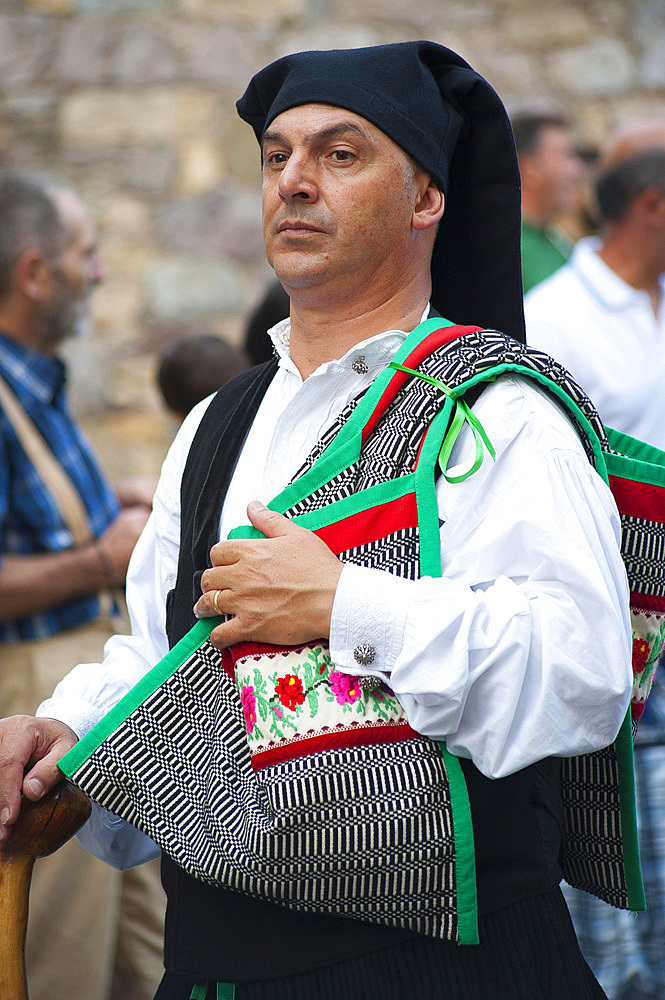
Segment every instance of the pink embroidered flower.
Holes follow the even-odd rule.
[[[257,720],[256,707],[256,699],[253,686],[243,685],[241,693],[241,699],[247,732],[252,733]]]
[[[650,652],[650,648],[648,642],[644,639],[635,637],[633,640],[632,659],[633,667],[633,674],[641,673],[646,668]]]
[[[292,674],[288,674],[279,680],[275,687],[275,691],[282,705],[292,710],[305,701],[301,679]]]
[[[330,676],[331,688],[338,704],[343,705],[346,703],[353,704],[361,695],[361,689],[359,683],[359,678],[337,671],[331,671]]]

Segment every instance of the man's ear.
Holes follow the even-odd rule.
[[[647,223],[661,229],[665,220],[665,195],[661,190],[654,186],[649,186],[643,190],[638,197],[639,201],[639,206]]]
[[[412,227],[417,230],[424,230],[438,226],[444,211],[445,201],[443,193],[433,181],[425,176],[423,181],[418,186],[417,198],[412,217]]]
[[[33,301],[38,302],[46,298],[50,293],[52,281],[52,268],[40,249],[28,249],[21,254],[14,265],[13,273],[15,284],[26,297]]]

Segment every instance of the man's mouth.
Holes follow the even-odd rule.
[[[298,233],[317,233],[323,231],[318,227],[311,223],[300,220],[287,220],[279,224],[278,228],[278,232],[291,234]]]

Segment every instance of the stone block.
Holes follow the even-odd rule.
[[[225,119],[220,130],[220,145],[224,155],[228,175],[245,187],[255,191],[260,191],[261,185],[261,164],[259,147],[253,131],[249,125],[234,114]]]
[[[150,239],[152,224],[152,216],[151,207],[144,201],[125,193],[117,193],[106,202],[100,206],[96,216],[100,230],[109,231],[126,239],[139,240],[144,243]]]
[[[180,158],[178,168],[177,189],[180,194],[191,195],[209,191],[218,185],[226,173],[226,165],[218,142],[206,136],[198,136],[183,145],[180,151]]]
[[[665,33],[661,30],[645,47],[641,67],[641,75],[643,84],[650,89],[665,89]]]
[[[48,68],[56,35],[50,18],[37,13],[2,13],[0,15],[0,65],[2,69],[1,84],[4,94],[15,88],[22,88],[30,84],[40,85]]]
[[[612,106],[612,130],[639,122],[656,121],[665,121],[665,94],[655,95],[643,96],[645,95],[634,96],[613,101]]]
[[[579,7],[567,4],[533,6],[506,16],[501,22],[501,34],[504,39],[514,46],[552,50],[555,46],[578,44],[594,36],[594,26],[586,12]]]
[[[621,94],[635,85],[638,79],[637,65],[626,44],[614,38],[601,37],[589,43],[565,49],[546,56],[551,65],[553,78],[565,90],[584,97],[612,96]]]
[[[174,104],[174,123],[177,136],[187,137],[201,133],[215,134],[223,111],[220,95],[217,89],[192,86],[179,87]]]
[[[59,108],[58,123],[59,133],[64,146],[94,147],[134,145],[142,147],[161,144],[173,144],[180,138],[201,132],[214,131],[220,111],[220,98],[216,91],[190,86],[154,86],[138,89],[130,87],[79,88],[63,99]]]
[[[119,33],[108,61],[108,70],[110,79],[120,84],[151,84],[172,81],[181,77],[182,69],[173,50],[160,35],[159,24],[132,20],[124,26]]]
[[[143,292],[140,275],[135,275],[130,279],[126,275],[116,276],[109,267],[107,277],[103,284],[95,290],[90,302],[90,317],[95,337],[106,342],[109,353],[119,344],[136,341],[139,336],[138,318],[143,307]]]
[[[95,85],[106,77],[106,52],[109,41],[109,36],[113,31],[113,25],[107,19],[88,19],[82,20],[66,19],[62,24],[57,38],[55,51],[49,75],[54,83]]]
[[[159,11],[177,6],[178,0],[76,0],[76,6],[78,11],[83,14],[101,14],[141,12],[154,10]]]
[[[188,20],[181,18],[166,18],[159,27],[165,42],[176,53],[182,69],[183,79],[211,82],[232,87],[236,98],[255,71],[261,67],[261,61],[257,57],[253,41],[246,30],[240,30],[235,24],[226,22],[219,23],[202,20]]]
[[[306,16],[308,7],[308,0],[272,0],[268,3],[263,0],[180,0],[180,6],[189,15],[202,16],[212,19],[221,19],[235,23],[256,25],[262,28],[272,27],[282,21]]]
[[[145,88],[138,92],[129,88],[83,88],[72,93],[63,100],[59,113],[59,129],[64,146],[114,146],[128,144],[144,145],[173,141],[177,133],[176,118],[177,93],[170,88]]]
[[[241,311],[244,299],[243,283],[239,269],[227,262],[216,263],[207,258],[191,258],[168,260],[148,268],[144,276],[147,309],[154,317],[171,321],[187,321],[198,317],[202,318],[224,313]]]
[[[61,15],[70,14],[75,8],[75,0],[25,0],[25,7],[54,15]]]
[[[257,257],[262,253],[261,216],[260,193],[248,194],[234,185],[227,185],[199,196],[179,198],[164,207],[158,215],[157,225],[160,238],[166,248],[179,254],[194,253],[207,254],[214,257],[225,256],[245,259]]]

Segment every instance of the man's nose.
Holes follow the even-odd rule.
[[[287,203],[297,199],[312,201],[316,199],[317,193],[317,187],[314,177],[313,166],[307,158],[292,154],[284,166],[279,176],[278,189],[280,197]]]

